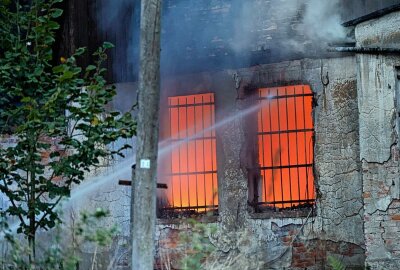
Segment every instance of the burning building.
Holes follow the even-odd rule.
[[[158,182],[168,187],[158,191],[157,260],[163,266],[167,255],[171,269],[179,269],[179,259],[185,251],[179,239],[179,232],[191,230],[186,218],[194,218],[218,227],[216,234],[206,235],[222,262],[240,256],[241,260],[232,262],[227,269],[327,269],[329,257],[336,257],[350,270],[368,266],[372,269],[400,269],[400,234],[399,129],[400,1],[330,1],[324,4],[314,0],[194,1],[165,0],[164,6],[162,41],[162,88],[160,104],[160,144]],[[95,46],[97,41],[107,39],[115,43],[117,48],[111,53],[109,78],[117,85],[118,95],[113,106],[123,111],[127,111],[136,99],[137,43],[138,1],[122,1],[110,4],[103,1],[67,1],[63,33],[61,37],[69,46],[62,50],[67,51],[83,45]],[[101,190],[97,194],[108,194],[103,201],[97,199],[97,204],[112,208],[109,203],[125,210],[114,215],[123,226],[122,240],[129,235],[129,193],[126,188],[115,185],[112,192]],[[82,20],[81,14],[72,12],[78,8],[91,17]],[[113,198],[117,192],[123,192],[126,196]]]

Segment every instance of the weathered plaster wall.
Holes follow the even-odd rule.
[[[161,109],[167,96],[214,92],[216,104],[216,121],[219,122],[231,117],[230,121],[217,130],[217,147],[219,194],[219,216],[207,225],[217,227],[216,232],[207,236],[211,245],[216,248],[215,257],[222,258],[221,262],[236,262],[235,267],[246,269],[322,269],[326,264],[327,256],[333,255],[343,259],[348,266],[363,265],[364,255],[364,242],[362,222],[363,214],[359,156],[358,125],[355,59],[351,57],[346,58],[313,60],[308,59],[220,72],[195,74],[166,79],[163,82]],[[317,105],[314,110],[315,130],[315,175],[317,190],[317,198],[316,209],[276,212],[254,213],[248,205],[248,188],[247,169],[254,165],[248,152],[250,147],[247,142],[252,134],[245,128],[252,124],[256,126],[256,113],[250,117],[241,117],[240,112],[251,104],[252,98],[248,90],[260,87],[294,85],[296,84],[309,84],[315,93]],[[127,267],[128,260],[130,187],[117,186],[118,179],[124,178],[129,179],[129,175],[117,174],[122,171],[130,172],[130,164],[126,163],[126,168],[110,168],[105,172],[112,179],[103,185],[88,184],[95,187],[89,192],[82,195],[74,204],[75,211],[100,207],[110,210],[111,215],[102,225],[110,226],[116,223],[122,229],[112,246],[101,251],[101,257],[105,262],[116,257],[121,268]],[[170,255],[175,266],[180,254],[185,250],[179,237],[180,233],[188,229],[187,221],[182,220],[160,220],[157,230],[157,254],[159,259],[165,259],[165,253]],[[136,84],[122,84],[117,87],[119,93],[112,106],[126,112],[132,104],[126,100],[135,100]],[[81,251],[89,258],[95,247],[83,245]],[[328,72],[329,82],[325,89],[321,81],[321,72],[325,79]],[[102,177],[92,180],[92,184]],[[238,263],[234,258],[240,258]]]
[[[168,79],[165,83],[164,96],[179,94],[191,94],[210,91],[215,93],[217,122],[238,114],[236,118],[217,131],[217,147],[219,194],[219,214],[217,223],[218,231],[209,237],[212,245],[222,252],[223,263],[239,256],[244,269],[320,269],[325,266],[327,256],[334,255],[343,259],[347,266],[362,266],[364,259],[362,188],[360,173],[358,130],[358,112],[355,60],[352,56],[346,58],[313,60],[307,59],[270,65],[262,65],[247,69],[232,70],[216,73],[205,73]],[[246,172],[250,164],[246,160],[246,141],[249,135],[245,129],[247,123],[251,118],[240,116],[239,112],[248,105],[248,97],[247,88],[290,85],[308,83],[316,94],[317,105],[314,110],[315,128],[315,176],[318,189],[316,210],[287,212],[253,213],[247,205],[247,192],[248,186]],[[173,254],[179,244],[178,236],[181,229],[175,225],[168,225],[168,221],[163,221],[158,227],[158,250],[170,250]],[[325,90],[321,82],[321,72],[325,77],[328,71],[329,82]]]
[[[360,175],[360,163],[357,158],[359,154],[357,93],[355,75],[348,72],[346,68],[342,69],[346,64],[335,62],[329,73],[331,81],[325,91],[327,96],[320,99],[319,106],[316,111],[316,129],[315,156],[319,203],[318,214],[321,218],[321,229],[326,238],[349,242],[363,246],[362,217],[363,213],[362,196],[362,181]],[[354,59],[350,63],[354,72]],[[339,75],[343,72],[347,73],[344,78]]]
[[[358,130],[357,99],[356,85],[355,62],[354,58],[349,58],[295,61],[269,66],[253,74],[253,79],[260,84],[279,85],[290,84],[294,82],[309,84],[316,94],[318,106],[314,108],[315,130],[315,173],[318,189],[318,212],[317,216],[321,218],[319,225],[324,232],[327,238],[361,244],[363,243],[362,230],[353,225],[361,223],[362,219],[362,208],[360,168],[360,164],[357,160],[359,155]],[[329,83],[325,90],[321,82],[321,72],[325,78],[328,71]]]
[[[358,67],[358,84],[360,127],[360,158],[362,162],[363,182],[365,240],[366,246],[367,264],[374,269],[400,269],[400,203],[399,199],[400,183],[398,135],[398,105],[399,84],[396,67],[400,65],[400,57],[396,55],[357,55]],[[356,37],[358,46],[371,46],[398,47],[400,40],[399,30],[400,24],[400,12],[395,12],[374,20],[363,23],[356,27]]]

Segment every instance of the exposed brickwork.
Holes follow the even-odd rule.
[[[353,58],[323,60],[322,67],[333,79],[324,93],[320,78],[321,60],[308,60],[285,62],[274,65],[263,65],[251,68],[178,77],[164,81],[165,90],[162,96],[192,94],[208,91],[216,92],[216,121],[221,121],[241,111],[246,101],[247,95],[237,95],[249,86],[261,87],[289,85],[299,83],[309,84],[316,95],[317,106],[314,111],[317,147],[315,152],[316,174],[320,197],[315,212],[305,211],[300,215],[285,215],[285,213],[266,213],[249,215],[247,201],[248,187],[246,169],[253,164],[246,162],[246,136],[252,136],[245,129],[247,123],[239,117],[222,128],[217,130],[217,148],[219,191],[220,204],[218,222],[218,232],[210,237],[210,242],[226,260],[241,256],[243,264],[252,265],[253,269],[263,266],[292,269],[317,268],[326,264],[326,258],[331,254],[342,256],[352,265],[363,265],[363,239],[360,207],[363,194],[359,182],[357,127],[357,95],[355,91],[355,62]],[[103,185],[80,201],[75,209],[102,207],[112,211],[112,216],[103,222],[107,226],[117,223],[122,227],[121,238],[129,233],[129,188],[116,186],[119,175],[105,187]],[[158,264],[162,263],[166,255],[176,269],[183,252],[192,252],[180,244],[179,232],[188,229],[182,225],[160,225],[156,234]],[[91,253],[91,247],[85,247],[84,252]],[[368,191],[364,191],[364,197],[368,197]],[[247,121],[257,121],[248,117]],[[136,93],[131,93],[133,99]]]
[[[238,118],[218,130],[218,162],[220,187],[219,191],[220,201],[217,234],[206,236],[218,251],[221,260],[243,255],[244,269],[326,269],[328,256],[333,256],[343,261],[347,268],[364,267],[364,260],[373,269],[400,270],[400,166],[398,106],[400,90],[395,67],[400,66],[400,58],[395,55],[362,55],[338,59],[303,59],[321,52],[319,44],[315,45],[305,36],[302,23],[303,13],[309,0],[296,1],[297,6],[290,0],[273,1],[269,0],[242,1],[241,6],[226,0],[210,0],[206,6],[198,0],[183,1],[167,0],[165,4],[167,18],[162,35],[169,38],[163,49],[169,56],[162,58],[172,74],[203,71],[205,73],[176,77],[168,76],[163,82],[163,96],[201,93],[207,91],[216,92],[216,120],[221,121],[243,110],[249,100],[245,89],[250,88],[290,85],[298,83],[309,84],[315,93],[315,165],[314,169],[317,189],[316,211],[304,216],[270,212],[249,214],[246,197],[248,187],[246,171],[254,162],[247,155],[246,136],[250,136],[243,119]],[[105,221],[106,225],[121,223],[123,241],[115,240],[120,248],[128,241],[130,196],[128,188],[117,187],[116,180],[106,188],[102,187],[82,200],[77,208],[93,208],[102,206],[111,210],[113,216]],[[383,17],[357,26],[355,30],[358,46],[398,47],[400,36],[398,32],[400,13],[394,12]],[[166,261],[174,269],[178,269],[182,254],[194,252],[182,242],[181,232],[191,233],[185,221],[177,225],[157,225],[157,267],[161,269]],[[127,84],[122,99],[126,108],[132,105],[126,100],[134,100],[136,84]],[[251,31],[238,31],[244,26],[236,24],[243,15],[247,18]],[[16,139],[11,136],[1,138],[0,147],[14,144]],[[119,68],[123,80],[131,76],[133,67],[129,63],[129,69]],[[325,88],[322,84],[321,77],[329,74],[330,82]],[[49,152],[43,152],[41,156],[45,164],[50,161]],[[210,72],[215,68],[228,67],[233,69],[217,72]],[[45,139],[53,145],[51,150],[57,150],[56,140]],[[86,247],[83,253],[91,253],[93,249]],[[293,61],[277,62],[282,60],[301,59]],[[127,266],[128,260],[124,259],[122,265]],[[246,15],[247,10],[255,11]]]
[[[163,269],[164,265],[169,263],[171,267],[179,267],[179,264],[182,259],[182,255],[188,251],[183,246],[182,233],[183,235],[184,231],[168,227],[166,227],[158,231],[159,235],[158,234],[159,239],[156,246],[158,255],[156,259],[155,266],[156,269]]]
[[[364,254],[364,249],[357,245],[344,242],[337,242],[321,240],[312,240],[304,242],[296,241],[293,245],[292,265],[293,269],[322,269],[328,266],[327,258],[331,256],[343,261],[347,268],[345,269],[350,269],[353,267],[359,267],[362,262]]]
[[[48,165],[52,160],[50,157],[50,153],[54,152],[58,152],[62,155],[65,153],[58,143],[60,141],[56,138],[42,137],[39,142],[50,145],[49,149],[45,151],[41,151],[40,153],[41,161],[40,159],[41,164],[46,165]],[[17,143],[18,139],[16,136],[8,135],[2,135],[0,138],[0,148],[3,148],[12,147]],[[53,181],[57,181],[62,180],[60,176],[59,176],[51,178]],[[51,176],[49,175],[45,173],[46,175]]]
[[[356,269],[363,265],[364,255],[364,249],[358,245],[346,242],[336,242],[327,240],[315,239],[307,239],[301,231],[301,225],[289,224],[281,227],[274,223],[271,223],[270,231],[266,230],[265,224],[262,225],[265,235],[254,235],[254,233],[259,233],[258,229],[246,235],[246,239],[240,243],[244,243],[254,241],[254,236],[260,240],[260,238],[266,238],[260,242],[264,243],[251,251],[252,254],[260,253],[264,255],[268,262],[262,265],[268,269],[278,267],[285,267],[285,269],[301,270],[306,269],[313,269],[318,270],[328,268],[328,257],[332,256],[343,262],[347,267],[347,269]],[[166,262],[170,263],[172,269],[179,269],[179,262],[181,262],[183,254],[191,254],[192,250],[184,243],[183,236],[191,231],[184,225],[159,225],[157,232],[157,238],[159,239],[157,243],[157,269],[162,269]],[[221,254],[220,260],[225,260]],[[258,268],[248,268],[251,269],[260,269]],[[213,246],[212,242],[209,244]]]
[[[373,269],[396,270],[400,268],[400,177],[399,123],[398,119],[400,86],[395,67],[400,65],[400,57],[393,55],[357,55],[359,65],[358,70],[358,85],[360,121],[360,158],[362,162],[363,193],[364,203],[364,228],[366,251],[366,264]],[[359,24],[355,30],[357,42],[360,46],[380,46],[385,47],[398,46],[400,39],[398,30],[400,26],[399,18],[400,12],[394,12],[379,18]]]
[[[245,254],[247,263],[258,262],[261,267],[283,269],[319,269],[326,264],[327,256],[336,255],[341,258],[350,266],[363,266],[364,260],[362,218],[362,187],[360,173],[358,129],[357,100],[355,62],[352,58],[323,60],[323,70],[328,71],[331,81],[325,93],[321,85],[321,61],[308,60],[279,63],[275,65],[263,65],[252,68],[171,78],[164,82],[164,96],[184,95],[188,93],[188,89],[193,89],[192,94],[207,90],[215,91],[216,99],[216,120],[221,121],[241,111],[243,105],[249,102],[248,88],[289,85],[299,83],[309,84],[316,95],[317,107],[313,110],[316,130],[316,149],[315,153],[316,173],[319,193],[316,212],[304,211],[303,215],[285,217],[285,213],[251,213],[251,220],[244,204],[247,185],[245,175],[241,175],[251,164],[247,149],[246,141],[251,134],[246,126],[251,124],[252,118],[237,119],[217,131],[217,157],[219,164],[219,231],[213,238],[212,244],[227,256]],[[170,247],[172,254],[180,252],[177,243],[176,233],[165,233],[166,229],[160,224],[158,236],[160,247]]]
[[[181,1],[169,0],[164,3],[162,41],[164,40],[162,56],[163,66],[166,74],[192,73],[230,68],[248,67],[253,65],[273,63],[309,57],[330,57],[332,53],[328,54],[325,48],[327,43],[321,40],[315,41],[316,37],[312,25],[304,20],[307,7],[314,5],[310,0],[282,0],[278,1],[264,0],[241,1],[221,0],[206,1],[207,4],[194,0]],[[332,12],[344,12],[340,8]]]
[[[366,255],[371,262],[382,259],[386,260],[398,257],[400,254],[400,200],[393,199],[391,195],[394,181],[399,177],[399,164],[398,160],[391,160],[383,164],[371,164],[364,162],[363,165],[364,190],[366,190],[372,195],[364,199],[366,211],[364,216],[365,226],[365,238],[367,249]]]

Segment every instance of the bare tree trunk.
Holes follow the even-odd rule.
[[[154,245],[156,214],[156,185],[157,163],[158,139],[159,117],[160,77],[160,38],[161,0],[142,0],[141,5],[141,42],[139,84],[139,105],[137,135],[136,176],[134,183],[134,193],[132,243],[132,269],[137,270],[153,270],[154,260]]]

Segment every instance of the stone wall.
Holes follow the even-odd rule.
[[[364,266],[364,262],[373,269],[400,269],[400,162],[399,140],[400,130],[400,56],[387,54],[325,59],[309,59],[304,57],[324,57],[322,47],[305,34],[303,15],[310,0],[291,1],[254,0],[246,2],[219,0],[208,1],[206,5],[197,1],[166,0],[165,8],[163,56],[164,75],[161,104],[162,120],[166,120],[165,103],[168,96],[215,92],[216,122],[233,119],[216,131],[217,141],[219,217],[206,218],[205,244],[214,248],[207,268],[247,269],[325,269],[329,255],[338,258],[349,268]],[[316,186],[316,208],[255,213],[248,203],[249,195],[248,170],[254,166],[252,127],[256,125],[256,114],[244,118],[239,114],[253,102],[252,95],[257,88],[292,85],[307,83],[315,94],[315,106],[313,113],[315,128],[314,174]],[[80,211],[91,211],[100,207],[110,211],[110,216],[101,222],[104,227],[119,226],[120,232],[112,245],[99,251],[99,262],[106,266],[114,259],[115,267],[129,268],[130,216],[130,187],[118,186],[118,179],[130,179],[130,159],[118,166],[108,166],[92,172],[86,182],[72,192],[72,202],[65,207],[65,241],[70,241],[68,234],[72,228]],[[197,233],[195,226],[186,219],[158,220],[156,236],[157,266],[178,268],[183,254],[193,252],[181,235]],[[399,47],[400,12],[394,12],[382,17],[359,24],[355,29],[357,46]],[[112,52],[116,75],[108,76],[116,81],[132,80],[135,67],[132,63],[136,51],[128,41],[133,37],[120,30],[114,38],[120,53]],[[111,107],[127,112],[136,98],[137,83],[117,84],[118,94]],[[96,24],[92,18],[74,40],[70,33],[64,34],[71,48],[62,49],[69,52],[78,43],[89,44],[90,50],[97,46],[89,41],[90,34],[83,33]],[[80,264],[84,268],[90,264],[95,247],[83,243],[79,251],[88,259]],[[124,20],[130,22],[135,10],[131,6],[116,26],[119,30]],[[15,144],[15,137],[0,138],[0,148]],[[52,235],[39,232],[41,242],[51,241]],[[351,3],[356,7],[364,6],[366,14],[368,0]],[[347,10],[342,10],[345,16],[349,16],[350,4],[346,4]],[[129,49],[129,62],[122,54]],[[381,7],[397,1],[387,0]],[[4,208],[8,201],[2,198],[1,204]],[[85,10],[90,10],[88,2],[84,2]],[[44,152],[42,157],[45,161],[48,157]]]
[[[400,87],[397,67],[400,65],[400,57],[396,55],[357,55],[358,67],[358,85],[360,128],[360,158],[362,166],[364,208],[364,221],[367,262],[373,269],[400,269],[400,222],[399,217],[400,203],[399,199],[400,183],[398,133],[399,124],[398,119],[399,108],[398,104]],[[400,26],[400,12],[394,12],[383,17],[360,24],[356,28],[357,45],[362,46],[398,47],[400,36],[398,30]]]
[[[319,57],[326,52],[321,47],[322,41],[312,42],[309,38],[314,36],[315,32],[307,37],[306,34],[310,29],[303,24],[303,12],[311,0],[249,0],[245,1],[231,0],[208,0],[204,1],[188,0],[165,0],[163,12],[163,29],[162,34],[163,46],[163,60],[164,72],[170,74],[179,74],[241,67],[311,57]],[[138,58],[140,1],[129,1],[111,2],[107,0],[70,0],[63,4],[65,10],[61,24],[61,30],[57,39],[59,43],[56,49],[59,57],[69,55],[77,48],[86,46],[91,53],[105,40],[117,45],[109,54],[107,78],[114,83],[136,81],[138,72]],[[327,15],[336,13],[345,20],[354,18],[387,6],[395,0],[380,0],[378,5],[376,0],[336,0],[340,5],[336,11],[329,10]],[[90,63],[91,57],[87,55],[79,59],[82,64]],[[326,26],[319,26],[318,32],[330,31]],[[338,21],[334,29],[341,23]],[[316,16],[322,16],[316,11]]]
[[[162,31],[162,67],[165,74],[169,76],[171,75],[254,66],[260,64],[265,64],[311,57],[319,58],[329,56],[325,49],[327,41],[331,41],[332,36],[340,26],[340,15],[345,12],[345,7],[339,5],[334,11],[324,9],[324,5],[315,6],[314,16],[337,14],[338,18],[337,22],[330,25],[322,25],[319,29],[305,19],[305,13],[308,8],[312,9],[314,4],[309,0],[252,0],[244,1],[220,0],[204,1],[188,0],[184,1],[176,0],[166,0],[164,3]],[[324,35],[327,27],[331,27],[336,30]]]
[[[217,140],[219,217],[205,218],[207,232],[204,236],[208,245],[213,247],[210,265],[234,269],[324,269],[327,265],[327,257],[333,256],[344,262],[348,269],[364,266],[364,262],[373,269],[400,269],[400,154],[399,148],[400,120],[400,56],[392,54],[370,55],[365,54],[340,58],[320,59],[308,59],[319,54],[318,48],[302,32],[302,12],[309,0],[299,0],[293,10],[285,8],[289,0],[282,0],[279,6],[268,0],[256,0],[251,3],[258,7],[254,16],[252,43],[243,54],[233,56],[232,41],[245,38],[235,32],[234,18],[243,14],[240,6],[236,6],[225,0],[210,1],[208,8],[190,1],[175,2],[171,0],[164,2],[169,13],[182,13],[185,24],[181,24],[178,33],[162,32],[173,40],[166,50],[172,50],[171,59],[169,75],[162,80],[161,121],[166,120],[165,105],[168,96],[215,92],[216,122],[232,117],[231,121],[216,131]],[[249,205],[249,188],[247,172],[255,163],[251,153],[253,132],[247,128],[256,125],[256,116],[246,117],[235,116],[252,104],[252,95],[257,88],[293,85],[307,83],[315,94],[315,106],[313,113],[315,128],[314,172],[316,187],[316,208],[255,213]],[[73,202],[66,212],[66,229],[73,224],[73,214],[83,210],[89,211],[100,207],[110,210],[111,216],[105,220],[103,226],[118,225],[121,230],[113,245],[99,252],[105,265],[115,257],[121,269],[128,268],[130,222],[130,187],[117,186],[118,179],[130,179],[130,160],[119,166],[93,172],[87,182],[72,192]],[[195,228],[187,219],[158,220],[156,236],[157,263],[159,268],[169,264],[178,269],[182,254],[192,251],[183,242],[181,235],[185,233],[193,234]],[[357,25],[355,31],[357,46],[399,47],[400,12],[395,12]],[[118,94],[111,107],[125,111],[129,110],[136,97],[137,83],[117,84]],[[195,47],[198,31],[204,28],[212,30],[204,35],[206,46]],[[186,28],[195,16],[204,16],[198,28]],[[83,245],[81,251],[88,259],[94,251],[94,246]],[[15,143],[14,137],[2,138],[0,148]],[[182,33],[187,36],[187,44],[174,44]],[[132,79],[126,69],[118,80]],[[224,31],[213,34],[213,26],[223,26]],[[226,67],[231,69],[215,72],[210,70]],[[50,235],[40,235],[41,239],[49,239]],[[176,73],[188,73],[178,77]],[[248,68],[231,67],[252,66]]]
[[[249,96],[247,88],[255,89],[261,87],[308,84],[315,93],[317,105],[314,109],[315,133],[315,176],[317,188],[317,201],[315,209],[274,212],[253,213],[247,204],[248,192],[248,181],[246,171],[251,165],[246,154],[249,137],[246,127],[251,118],[238,117],[217,130],[217,149],[219,192],[219,215],[215,224],[217,231],[213,234],[208,236],[211,244],[220,252],[218,258],[225,263],[235,258],[241,258],[235,267],[246,269],[320,269],[326,266],[327,256],[334,256],[342,260],[348,267],[363,266],[364,258],[362,187],[360,172],[358,130],[358,110],[356,80],[356,63],[353,57],[335,59],[305,60],[278,63],[273,65],[262,65],[247,69],[231,70],[214,73],[204,73],[173,78],[164,81],[162,105],[168,95],[195,94],[207,91],[215,92],[217,122],[237,114],[247,105]],[[168,251],[176,257],[182,250],[179,234],[188,226],[186,220],[160,220],[157,231],[157,244],[158,250]],[[329,82],[325,89],[321,81],[321,73],[326,77],[328,72]],[[229,265],[224,265],[230,269],[239,269]]]
[[[358,112],[355,57],[332,59],[307,59],[226,71],[201,73],[164,79],[161,102],[161,111],[165,110],[164,105],[168,96],[215,92],[216,122],[232,117],[231,121],[216,131],[219,191],[219,216],[207,220],[208,227],[215,227],[216,231],[206,236],[210,245],[215,248],[213,256],[219,260],[209,263],[223,262],[228,269],[238,269],[233,267],[248,269],[320,269],[326,266],[328,256],[334,256],[344,261],[347,266],[362,266],[364,261],[363,211],[359,155],[358,126]],[[255,163],[249,152],[249,141],[252,134],[247,127],[257,125],[256,117],[235,117],[252,102],[252,92],[261,87],[283,86],[298,84],[309,84],[315,95],[315,106],[313,113],[315,128],[315,154],[316,208],[256,213],[248,205],[248,185],[247,170]],[[88,210],[102,207],[111,211],[111,216],[102,225],[107,226],[118,225],[122,230],[113,245],[101,251],[100,256],[105,263],[117,257],[121,269],[127,267],[129,251],[130,188],[116,185],[120,178],[129,178],[131,164],[127,161],[121,166],[107,169],[73,192],[73,211]],[[186,219],[172,220],[158,220],[156,248],[159,266],[165,263],[166,255],[175,267],[186,250],[179,235],[192,229]],[[118,94],[112,106],[125,112],[131,105],[130,101],[135,100],[137,84],[119,84],[117,88]],[[83,244],[81,251],[88,259],[94,247]],[[325,81],[329,76],[329,83],[324,87],[321,81],[321,73]],[[72,223],[67,219],[67,227]],[[391,204],[392,210],[397,204]]]

